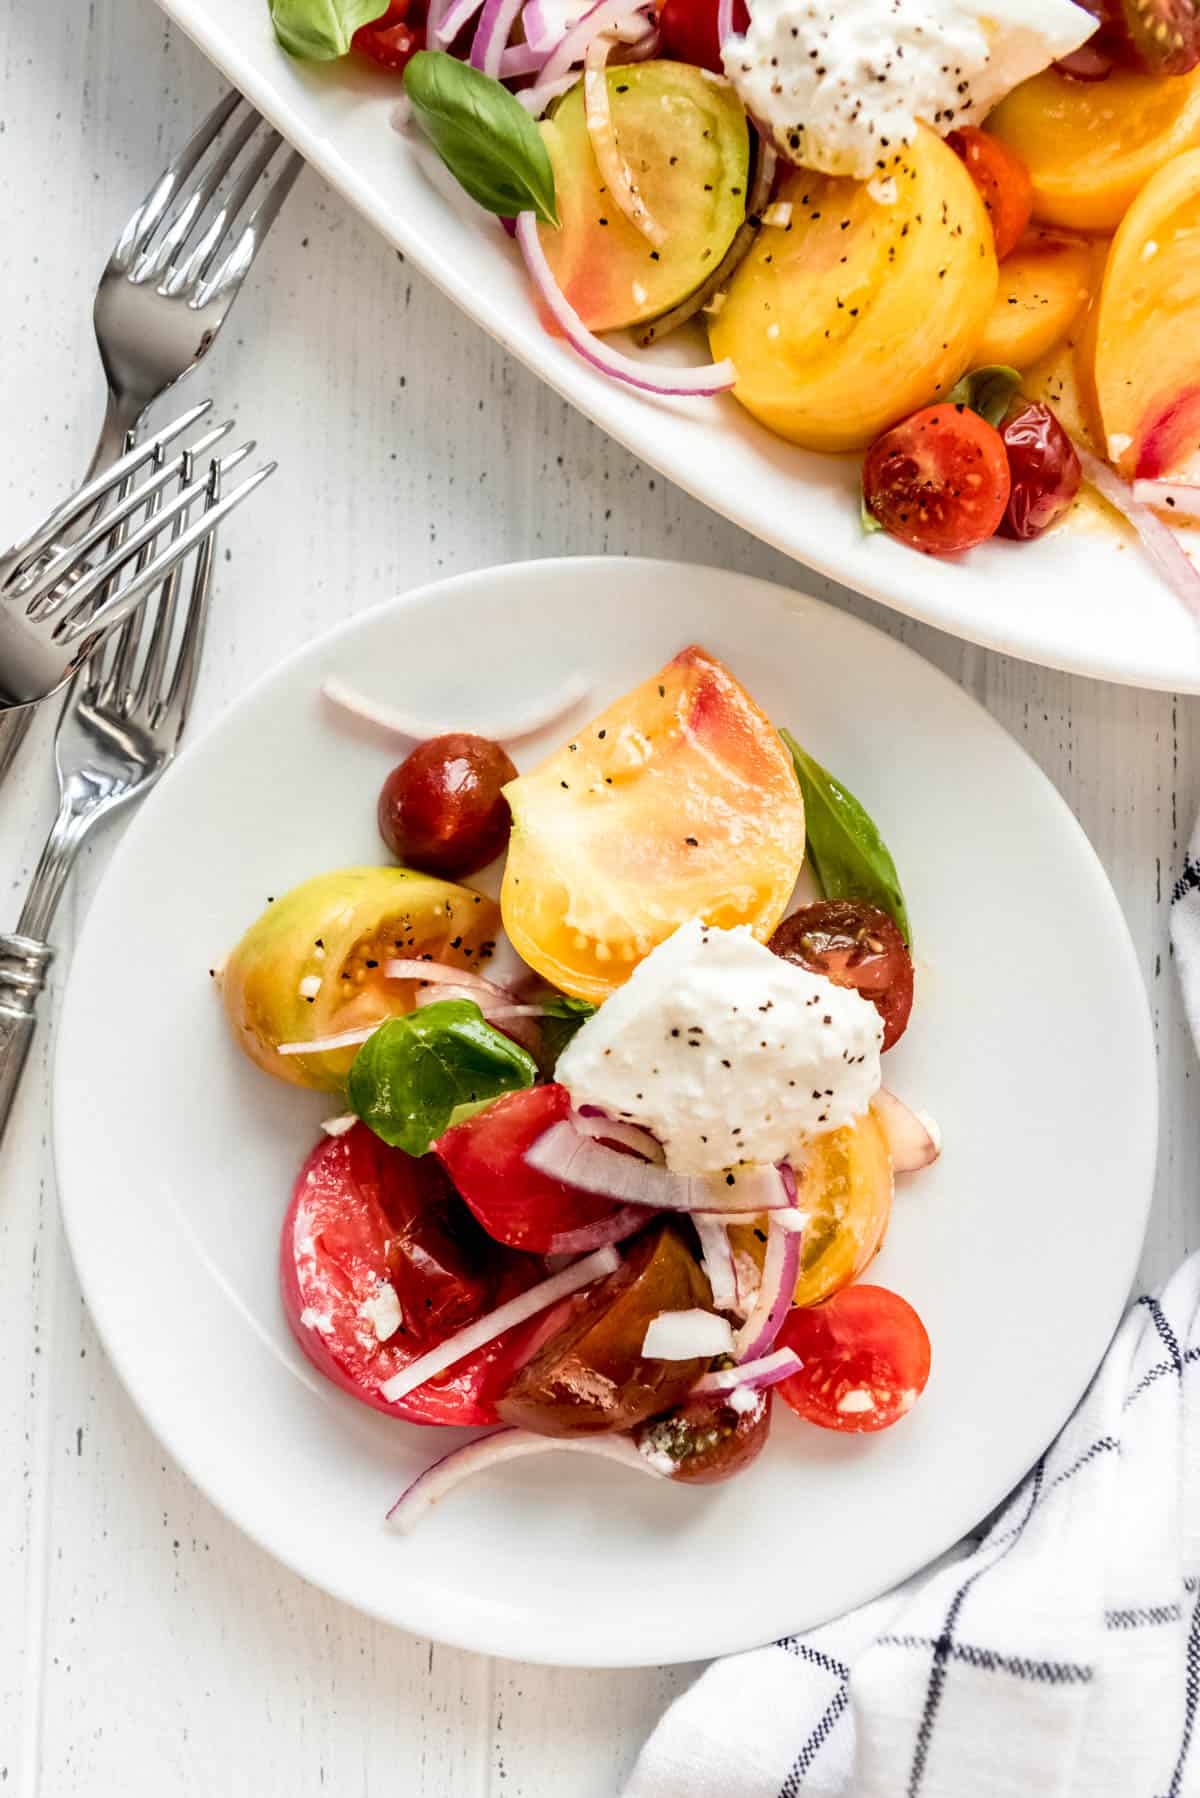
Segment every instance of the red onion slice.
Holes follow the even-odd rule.
[[[733,1253],[726,1227],[720,1220],[702,1216],[692,1218],[700,1244],[702,1266],[710,1284],[714,1306],[721,1311],[739,1311],[738,1286]]]
[[[584,1453],[607,1459],[659,1479],[667,1478],[642,1455],[630,1437],[616,1434],[587,1437],[554,1438],[519,1429],[502,1429],[454,1450],[434,1463],[412,1482],[387,1513],[387,1521],[396,1529],[407,1534],[429,1511],[435,1503],[468,1477],[522,1457],[554,1451]]]
[[[430,722],[364,695],[336,676],[329,676],[322,682],[321,691],[327,700],[356,717],[389,733],[421,743],[462,728],[462,723]],[[473,734],[501,742],[515,742],[540,732],[589,696],[590,686],[578,674],[568,677],[559,689],[540,704],[515,718],[472,724],[470,728]]]
[[[718,0],[716,25],[718,46],[723,50],[727,39],[731,36],[733,29],[733,0]]]
[[[710,1311],[693,1309],[662,1312],[651,1318],[646,1328],[641,1351],[644,1358],[670,1361],[712,1358],[733,1353],[733,1331],[727,1320]]]
[[[389,979],[414,980],[432,984],[449,984],[464,988],[478,989],[490,998],[503,1002],[509,1001],[512,995],[505,989],[471,969],[455,967],[442,963],[415,958],[394,958],[384,962],[382,972]]]
[[[647,1160],[660,1165],[666,1160],[661,1145],[651,1132],[639,1126],[611,1118],[595,1108],[583,1107],[570,1119],[579,1133],[597,1141],[620,1144]]]
[[[1136,479],[1132,484],[1131,490],[1134,501],[1145,506],[1166,508],[1181,517],[1200,518],[1200,486],[1157,479]]]
[[[454,0],[438,23],[430,30],[430,39],[443,48],[452,43],[462,30],[478,12],[483,0]]]
[[[276,1053],[287,1056],[306,1054],[320,1054],[363,1043],[379,1029],[384,1019],[371,1025],[347,1030],[321,1038],[317,1038],[302,1042],[290,1042],[278,1045]]]
[[[547,58],[537,82],[518,97],[538,117],[556,94],[551,90],[565,91],[559,84],[574,85],[573,67],[585,59],[589,44],[599,34],[608,33],[628,41],[637,39],[654,28],[645,15],[633,10],[629,0],[598,0],[567,31]]]
[[[662,248],[668,234],[649,211],[639,192],[631,171],[620,150],[613,120],[607,76],[607,62],[616,39],[603,32],[592,39],[585,54],[583,83],[586,124],[597,168],[615,203],[630,222],[653,247]]]
[[[934,1121],[914,1111],[886,1089],[879,1089],[872,1101],[872,1108],[886,1135],[894,1172],[898,1174],[916,1172],[935,1161],[940,1154],[942,1145],[941,1133]]]
[[[539,72],[546,58],[546,52],[536,50],[528,43],[507,46],[502,52],[500,71],[500,80],[510,80]]]
[[[692,1391],[696,1396],[719,1395],[741,1387],[759,1391],[777,1383],[802,1369],[803,1362],[793,1349],[784,1348],[751,1362],[707,1373],[693,1386]]]
[[[790,1228],[782,1227],[778,1216],[772,1215],[768,1227],[768,1235],[761,1282],[753,1309],[736,1337],[734,1353],[739,1362],[746,1363],[762,1358],[770,1353],[790,1308],[800,1268],[801,1235]]]
[[[537,1139],[525,1154],[526,1165],[579,1190],[648,1209],[747,1215],[781,1209],[789,1203],[776,1168],[764,1166],[748,1167],[730,1174],[686,1175],[643,1161],[583,1136],[569,1119],[556,1122]]]
[[[1200,575],[1171,529],[1146,505],[1138,502],[1130,488],[1108,465],[1078,440],[1074,440],[1084,476],[1134,527],[1148,556],[1172,590],[1194,614],[1200,616]]]
[[[380,1393],[389,1403],[401,1398],[479,1348],[586,1285],[612,1274],[621,1264],[621,1257],[613,1247],[607,1246],[531,1288],[450,1337],[403,1368],[380,1386]]]
[[[556,283],[540,241],[535,213],[528,211],[518,216],[516,234],[530,277],[540,297],[574,348],[590,365],[617,380],[654,395],[711,397],[732,387],[737,377],[733,366],[729,360],[699,368],[663,369],[656,375],[648,374],[648,365],[609,347],[586,328]]]
[[[473,41],[469,58],[470,64],[495,79],[499,79],[504,50],[524,0],[486,0]]]
[[[642,1207],[621,1206],[607,1218],[571,1231],[561,1232],[551,1237],[546,1256],[576,1256],[606,1245],[622,1242],[644,1227],[654,1213]]]

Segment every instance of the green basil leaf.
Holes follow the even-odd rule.
[[[805,804],[808,855],[814,872],[826,898],[861,898],[881,908],[894,919],[908,944],[912,941],[908,916],[894,861],[873,820],[858,800],[834,776],[804,752],[786,729],[779,733],[792,756]]]
[[[865,494],[860,487],[860,521],[864,534],[872,534],[883,530],[883,525],[870,510],[867,503]]]
[[[538,1001],[543,1005],[544,1013],[540,1026],[541,1039],[539,1061],[542,1072],[548,1077],[553,1074],[559,1058],[577,1031],[596,1012],[597,1007],[586,1000],[557,993]]]
[[[419,51],[406,65],[403,81],[417,119],[448,169],[465,191],[485,210],[507,219],[532,209],[543,223],[559,226],[553,168],[538,127],[514,96],[498,81],[443,51]]]
[[[474,1106],[536,1083],[537,1065],[525,1050],[485,1022],[480,1008],[473,1001],[448,999],[388,1021],[363,1044],[352,1065],[348,1081],[349,1107],[384,1141],[415,1156],[423,1155],[446,1129],[460,1106]]]
[[[312,61],[328,61],[342,57],[349,52],[353,35],[359,28],[380,18],[388,9],[389,0],[270,0],[270,12],[277,39],[286,51],[298,59]]]
[[[956,405],[965,406],[979,414],[993,427],[998,427],[1014,393],[1019,387],[1021,377],[1017,370],[1007,365],[987,365],[969,372],[948,393],[947,402]]]

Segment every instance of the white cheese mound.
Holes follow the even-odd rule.
[[[881,1018],[872,1003],[769,952],[745,926],[724,931],[693,920],[656,947],[577,1033],[557,1064],[556,1078],[567,1087],[576,1106],[591,1105],[650,1129],[663,1143],[668,1167],[683,1173],[711,1173],[743,1162],[773,1163],[798,1150],[804,1138],[836,1129],[864,1113],[880,1084]]]
[[[723,48],[724,68],[750,114],[788,161],[828,173],[866,179],[894,166],[904,148],[915,140],[918,119],[941,134],[980,121],[1010,90],[1082,44],[1096,29],[1095,17],[1068,0],[860,0],[753,0],[751,21],[745,35],[731,34]]]

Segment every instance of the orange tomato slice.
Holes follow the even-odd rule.
[[[765,942],[783,915],[804,857],[804,807],[792,761],[772,724],[725,667],[701,647],[682,650],[661,672],[617,701],[539,768],[505,787],[514,824],[501,898],[504,925],[517,953],[555,985],[573,995],[599,1002],[627,979],[636,964],[682,924],[696,917],[721,928],[747,924]]]

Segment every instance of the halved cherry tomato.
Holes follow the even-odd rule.
[[[682,1402],[707,1365],[706,1358],[672,1361],[643,1358],[642,1347],[648,1323],[662,1311],[711,1308],[710,1285],[675,1224],[655,1222],[624,1249],[622,1265],[611,1275],[580,1293],[564,1307],[559,1325],[522,1364],[495,1407],[504,1422],[552,1436],[569,1436],[627,1429]]]
[[[916,549],[935,555],[953,554],[975,546],[994,535],[1006,510],[1010,492],[1010,472],[1004,445],[997,431],[969,408],[943,402],[916,412],[877,438],[867,452],[863,469],[863,499],[869,511],[886,531]]]
[[[897,925],[887,913],[863,900],[817,901],[789,916],[775,931],[768,946],[777,955],[828,978],[835,985],[852,988],[874,1004],[884,1023],[883,1050],[889,1049],[903,1034],[908,1024],[913,998],[914,976],[911,954]]]
[[[1071,439],[1051,409],[1043,403],[1019,398],[1012,401],[999,427],[1009,460],[1011,481],[1010,500],[1000,528],[1001,535],[1021,540],[1033,539],[1046,530],[1072,505],[1082,480],[1081,463]]]
[[[481,1112],[448,1130],[435,1144],[433,1149],[458,1191],[488,1235],[497,1242],[537,1253],[554,1252],[558,1236],[604,1221],[617,1209],[611,1200],[583,1193],[526,1165],[524,1157],[533,1144],[551,1125],[569,1116],[572,1104],[564,1086],[550,1083],[504,1096]]]
[[[930,1341],[918,1314],[902,1297],[881,1286],[856,1285],[845,1288],[819,1306],[791,1311],[777,1343],[793,1349],[802,1359],[804,1367],[779,1385],[780,1394],[799,1416],[824,1428],[849,1432],[874,1432],[890,1426],[909,1411],[927,1384],[931,1359]]]
[[[373,1408],[423,1424],[479,1425],[496,1421],[493,1399],[507,1384],[534,1338],[531,1324],[507,1333],[400,1400],[389,1404],[379,1394],[380,1383],[440,1342],[540,1278],[536,1261],[489,1244],[433,1157],[414,1159],[384,1144],[361,1124],[342,1136],[323,1140],[310,1155],[298,1179],[281,1235],[280,1270],[284,1311],[301,1347],[320,1372]]]
[[[759,1401],[746,1410],[737,1410],[722,1396],[691,1398],[678,1408],[640,1424],[634,1434],[638,1446],[669,1477],[687,1484],[714,1484],[735,1476],[759,1456],[766,1444],[770,1427],[772,1393],[768,1389],[757,1396]]]
[[[1200,62],[1200,16],[1191,0],[1102,0],[1099,8],[1102,17],[1101,42],[1124,65],[1156,76],[1174,76],[1186,74]]]
[[[662,56],[690,64],[721,74],[723,69],[717,26],[719,0],[662,0],[657,12],[662,39]],[[749,22],[749,14],[744,0],[734,0],[733,30],[744,34]]]
[[[352,47],[389,69],[401,71],[416,52],[424,46],[424,4],[413,0],[392,0],[380,18],[359,28],[352,37]]]
[[[964,162],[978,189],[993,226],[997,259],[1001,260],[1013,250],[1027,227],[1032,213],[1033,191],[1031,178],[1024,162],[1009,146],[978,127],[964,127],[949,133],[946,140]]]

